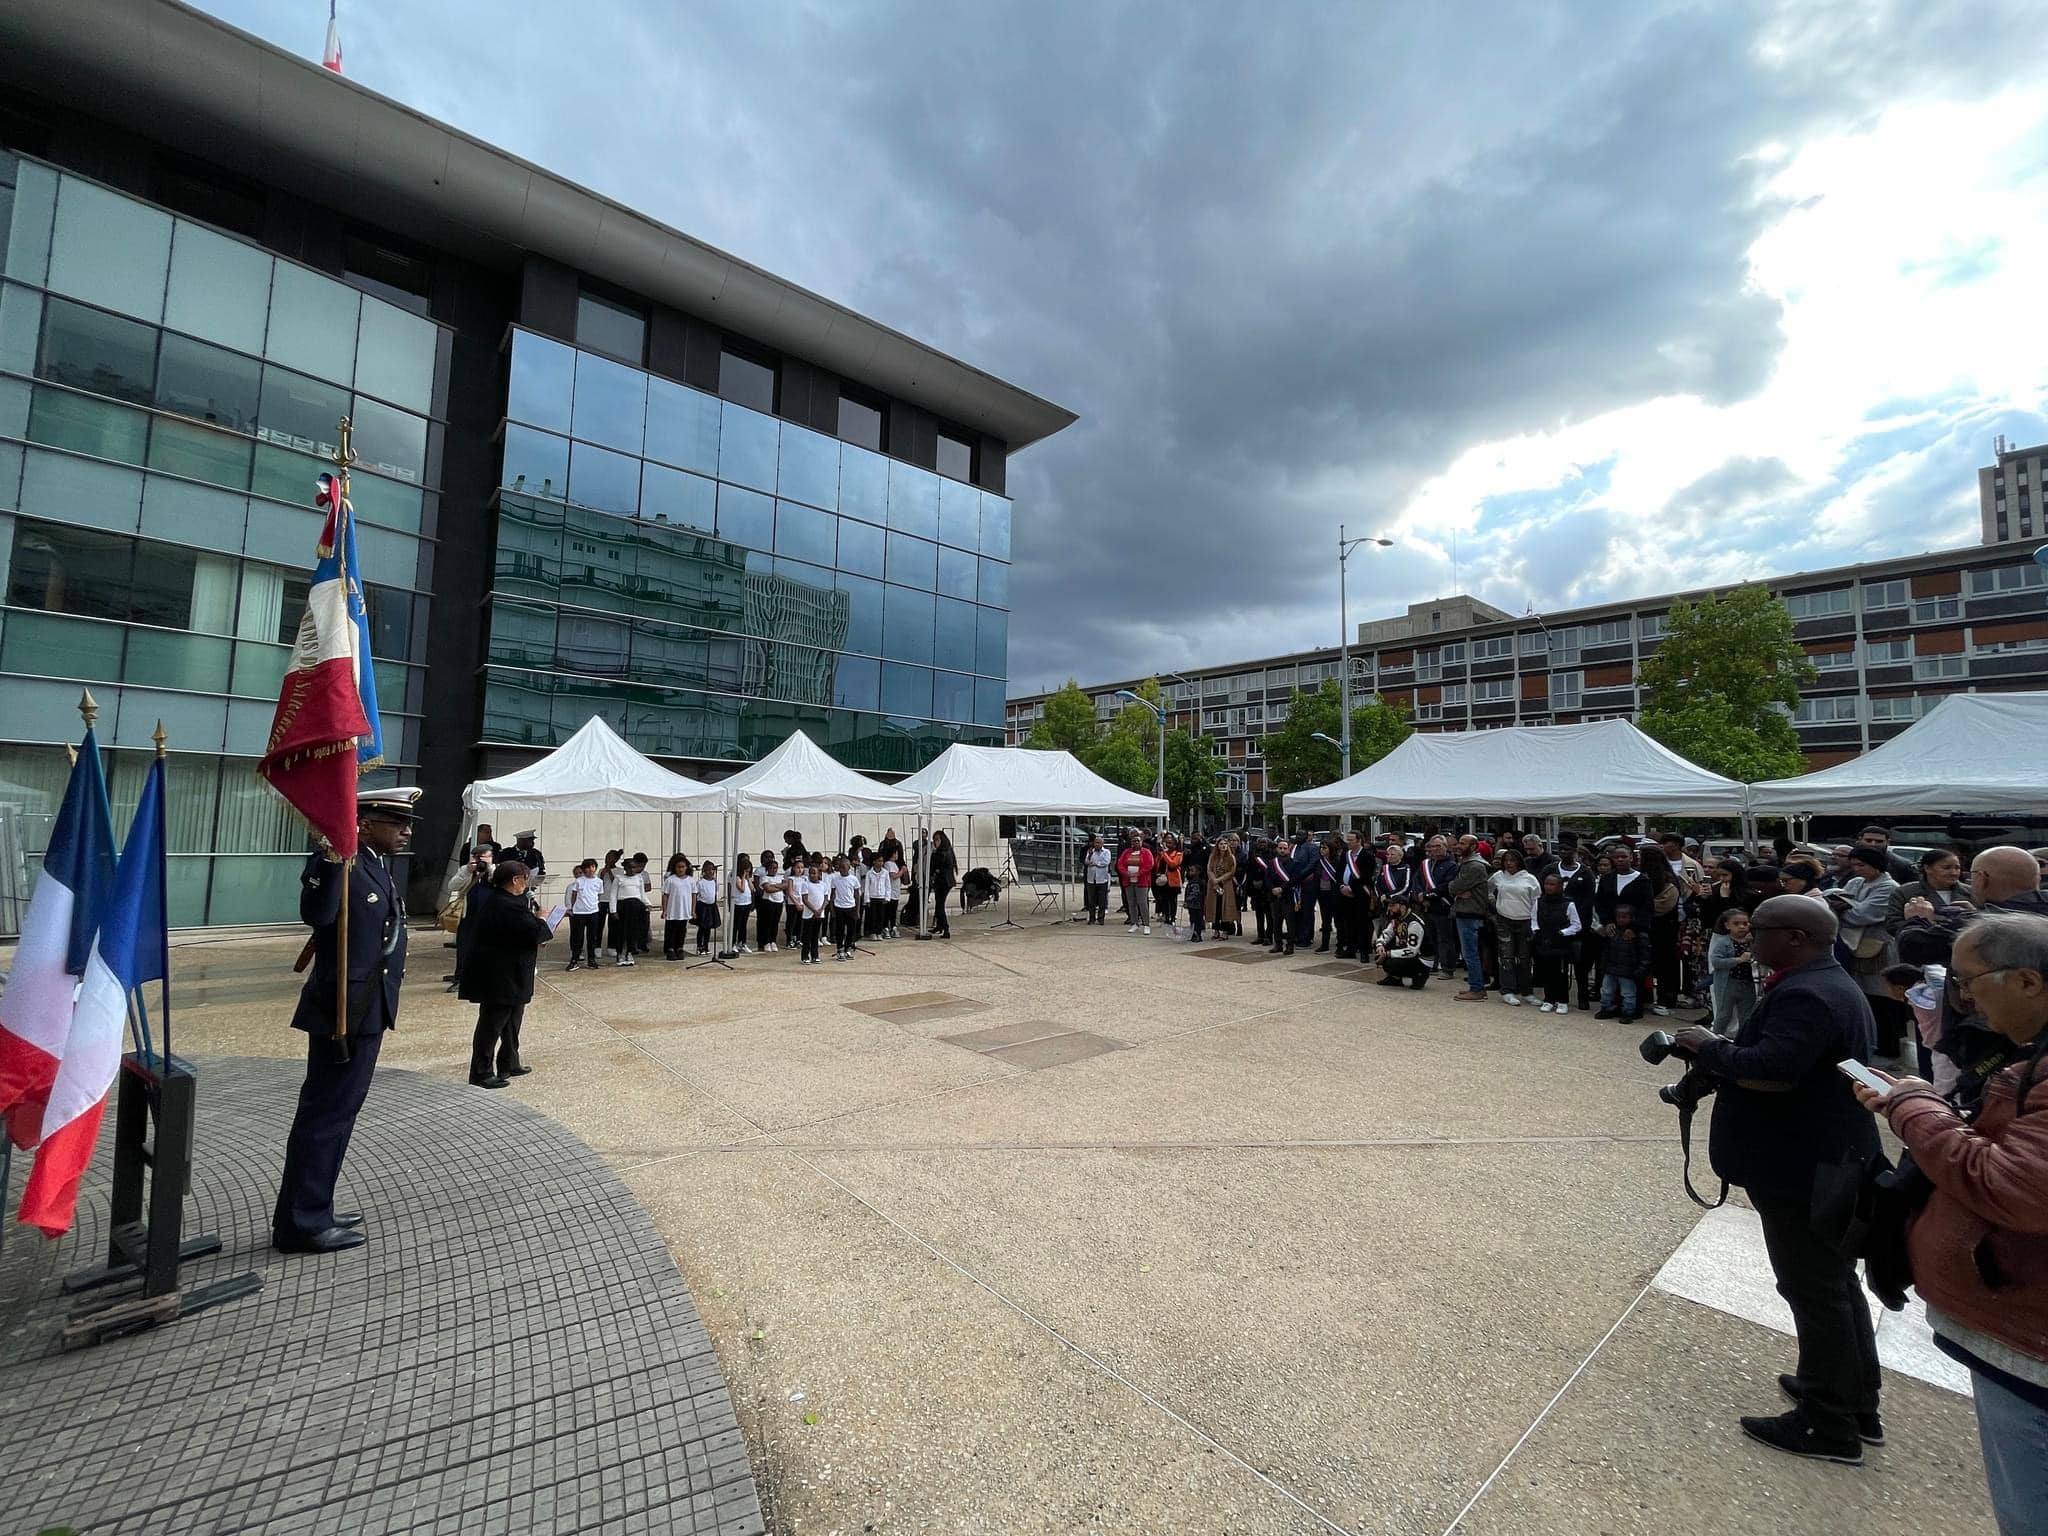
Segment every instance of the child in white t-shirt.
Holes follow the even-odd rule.
[[[891,893],[890,879],[884,861],[873,854],[865,854],[865,868],[861,875],[863,894],[863,933],[871,939],[885,934],[887,909]]]
[[[696,880],[687,857],[679,853],[671,858],[662,885],[662,914],[664,921],[664,959],[671,962],[681,959],[688,940],[688,929],[696,897]]]
[[[720,893],[716,864],[706,859],[699,868],[699,877],[696,883],[696,916],[697,930],[696,953],[709,954],[711,935],[718,925]]]
[[[634,954],[646,951],[648,944],[648,898],[652,891],[652,881],[647,873],[644,855],[636,854],[615,870],[612,884],[614,947],[618,954],[618,965],[630,967],[635,964]]]
[[[566,970],[573,971],[583,964],[593,968],[597,965],[604,915],[602,908],[604,884],[597,874],[597,860],[587,858],[579,863],[564,892],[564,902],[569,912],[571,955]]]
[[[835,858],[832,874],[826,880],[832,907],[831,925],[836,961],[851,960],[858,930],[858,910],[862,895],[862,881],[852,873],[850,861],[844,853]]]
[[[755,882],[759,906],[757,936],[761,953],[776,952],[788,898],[787,878],[780,870],[773,852],[764,849]]]
[[[732,950],[735,954],[744,955],[752,952],[746,942],[749,922],[755,906],[755,873],[749,856],[742,852],[736,856],[735,866],[729,881],[731,889],[733,918]]]
[[[799,883],[803,908],[802,933],[802,963],[820,964],[818,953],[819,943],[825,924],[825,913],[829,897],[822,854],[813,854],[805,876]]]

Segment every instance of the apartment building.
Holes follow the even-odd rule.
[[[1820,674],[1792,718],[1811,768],[1842,762],[1901,732],[1947,692],[2048,687],[2048,570],[2031,559],[2032,542],[2008,542],[1764,579],[1793,615],[1795,632]],[[1413,604],[1403,616],[1361,623],[1350,661],[1353,702],[1379,695],[1410,710],[1419,730],[1453,731],[1634,717],[1639,707],[1638,670],[1661,644],[1672,603],[1731,589],[1724,586],[1518,618],[1461,596]],[[1265,800],[1262,737],[1284,720],[1293,695],[1339,675],[1340,652],[1334,648],[1183,671],[1179,680],[1164,679],[1173,724],[1210,738],[1227,766],[1226,798],[1233,811],[1247,811]],[[1007,739],[1020,744],[1043,715],[1046,693],[1008,700]],[[1085,682],[1104,720],[1123,706],[1114,693],[1143,679]]]
[[[2012,447],[2002,435],[1994,441],[1994,462],[1978,470],[1982,541],[1987,544],[2030,539],[2048,539],[2048,503],[2044,503],[2042,476],[2048,465],[2048,444],[2025,447]]]

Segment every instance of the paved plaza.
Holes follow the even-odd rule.
[[[1794,1362],[1740,1204],[1703,1225],[1680,1189],[1676,1130],[1630,1027],[1371,986],[1372,974],[1312,953],[1291,957],[1050,922],[992,932],[978,913],[948,942],[883,944],[852,963],[800,968],[784,953],[696,971],[662,963],[563,975],[557,942],[524,1031],[532,1075],[495,1094],[462,1085],[473,1011],[441,991],[438,935],[416,933],[401,1032],[388,1045],[341,1195],[370,1214],[371,1247],[335,1258],[263,1259],[263,1297],[51,1366],[20,1321],[30,1235],[9,1236],[1,1409],[20,1435],[23,1386],[56,1369],[114,1390],[117,1363],[152,1373],[235,1346],[273,1363],[280,1398],[304,1397],[307,1373],[412,1372],[392,1401],[322,1397],[327,1435],[361,1435],[360,1416],[433,1417],[489,1313],[402,1300],[415,1287],[463,1288],[444,1253],[486,1256],[535,1329],[571,1329],[595,1359],[670,1350],[681,1393],[697,1314],[724,1371],[769,1532],[783,1532],[1648,1533],[1991,1531],[1972,1413],[1904,1320],[1886,1320],[1888,1445],[1855,1470],[1793,1462],[1742,1440],[1736,1416],[1777,1410],[1775,1375]],[[250,1058],[291,1056],[292,937],[195,942],[176,950],[181,1049],[203,1063],[202,1123],[267,1205],[291,1078]],[[332,1328],[317,1365],[294,1365],[284,1342],[365,1289],[395,1298],[358,1363]],[[594,1419],[576,1444],[618,1444],[611,1487],[689,1487],[686,1443],[664,1469],[642,1433],[609,1439]],[[234,1404],[251,1468],[282,1462],[292,1420]],[[561,1352],[510,1351],[491,1370],[489,1391],[518,1395],[523,1371],[573,1371]],[[57,1442],[0,1475],[0,1507],[21,1510],[56,1458]],[[637,1268],[641,1222],[660,1235],[690,1296]],[[205,1529],[413,1529],[401,1524],[291,1523],[281,1509]],[[367,1464],[336,1460],[319,1498],[346,1500]],[[58,1401],[67,1423],[120,1412],[75,1391]],[[587,1507],[554,1529],[642,1529]],[[206,1219],[256,1232],[266,1212],[212,1210]]]

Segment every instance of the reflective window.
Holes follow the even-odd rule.
[[[935,671],[933,675],[933,697],[932,714],[936,719],[967,723],[973,719],[975,679],[968,675],[946,671]]]
[[[258,416],[257,437],[327,458],[338,446],[338,422],[350,409],[350,394],[335,386],[275,367],[264,368]]]
[[[561,343],[521,330],[514,330],[508,391],[507,416],[514,420],[566,433],[570,427],[576,356],[575,350]]]
[[[892,582],[929,592],[936,586],[937,568],[937,545],[893,531],[887,538],[887,578]]]
[[[845,645],[849,650],[869,655],[880,655],[883,649],[884,585],[880,582],[842,572],[835,574],[834,587],[848,599],[845,613],[846,631]]]
[[[46,280],[49,239],[59,181],[57,174],[42,165],[24,164],[18,167],[11,224],[4,250],[7,274],[38,285]]]
[[[261,354],[266,330],[268,298],[272,283],[272,259],[266,252],[180,219],[173,238],[164,322],[169,327],[256,355]]]
[[[1004,723],[1005,705],[1005,686],[1002,680],[991,678],[979,678],[975,686],[975,722],[982,725],[999,726]]]
[[[99,394],[146,404],[153,398],[157,333],[150,327],[54,299],[48,303],[38,373],[45,378]]]
[[[729,485],[720,485],[718,489],[718,512],[717,535],[721,540],[758,550],[768,550],[773,548],[774,504],[770,497]]]
[[[93,682],[116,682],[121,678],[125,632],[121,627],[88,620],[17,614],[11,615],[0,641],[0,670],[36,675],[72,678]]]
[[[501,483],[508,488],[534,495],[560,498],[566,496],[568,481],[568,441],[524,426],[508,425],[505,432],[504,461]]]
[[[135,544],[132,539],[71,527],[22,521],[16,524],[8,572],[7,601],[11,606],[111,619],[126,619]]]
[[[162,342],[155,400],[162,409],[243,432],[255,430],[261,381],[261,367],[252,359],[176,335],[166,335]]]
[[[572,445],[569,478],[569,500],[581,506],[628,515],[636,513],[639,505],[639,462],[635,459],[578,442]]]
[[[1001,610],[985,607],[978,610],[976,671],[1000,678],[1007,678],[1007,614]]]
[[[147,459],[149,467],[236,490],[249,489],[253,445],[248,438],[208,425],[159,416],[152,424]],[[235,544],[239,546],[241,529],[236,529]]]
[[[18,285],[0,285],[0,370],[29,374],[35,372],[43,299],[41,295]]]
[[[974,670],[977,641],[977,609],[972,604],[941,597],[936,602],[935,648],[934,657],[939,663],[968,671]]]
[[[832,514],[787,501],[777,501],[775,554],[829,567],[834,563],[837,520]]]
[[[898,661],[930,663],[933,658],[934,599],[931,594],[891,585],[886,588],[884,607],[883,655]]]
[[[938,551],[938,575],[937,588],[940,593],[973,602],[978,591],[978,574],[977,557],[971,553],[941,545]]]
[[[576,359],[572,434],[581,439],[638,455],[643,446],[647,376],[635,368],[585,354]]]
[[[40,388],[35,391],[27,432],[31,442],[131,464],[143,463],[148,420],[145,414],[135,409],[54,389]]]
[[[59,188],[47,280],[50,289],[156,323],[162,316],[173,221],[168,214],[66,175]]]
[[[729,402],[723,406],[721,416],[718,475],[721,480],[769,492],[774,491],[779,453],[779,424],[773,419]]]
[[[838,421],[838,436],[846,442],[876,452],[882,448],[883,412],[876,407],[842,393],[839,400]]]
[[[644,315],[637,310],[587,292],[579,294],[575,335],[578,345],[636,365],[644,359],[646,322]]]
[[[356,388],[424,415],[431,411],[438,330],[430,321],[387,302],[367,297],[362,301],[356,361]]]
[[[889,461],[879,455],[848,445],[841,445],[840,458],[839,509],[843,515],[851,516],[872,524],[883,525],[887,522]]]
[[[351,475],[350,486],[351,503],[359,520],[409,532],[418,532],[422,523],[423,495],[417,487],[405,485],[380,476],[359,471]]]
[[[841,569],[879,578],[884,575],[885,534],[881,529],[841,517],[838,528],[837,565]]]
[[[839,707],[871,711],[879,708],[880,663],[872,659],[850,656],[838,656],[833,674],[831,702]]]
[[[712,532],[716,526],[716,483],[709,479],[649,462],[642,466],[641,513],[642,517]]]
[[[721,403],[713,397],[657,377],[648,378],[645,438],[645,451],[650,457],[707,475],[717,474]]]
[[[940,541],[971,551],[978,547],[981,493],[969,485],[951,479],[940,482],[939,535]]]
[[[1006,561],[1010,559],[1011,502],[1004,498],[984,491],[981,498],[981,528],[979,549],[983,555]]]
[[[352,383],[360,295],[346,285],[280,260],[274,266],[265,357],[291,368],[341,383]]]
[[[777,487],[778,497],[829,510],[837,508],[840,446],[832,439],[789,423],[782,423],[780,430],[780,456]]]
[[[923,721],[932,714],[932,675],[929,668],[886,663],[882,667],[881,706],[884,713]]]
[[[721,353],[719,369],[719,393],[724,399],[744,405],[764,413],[772,413],[775,407],[776,375],[772,367],[730,351]]]
[[[967,481],[972,479],[973,449],[968,442],[942,433],[937,436],[936,464],[940,474],[958,481]]]
[[[939,480],[934,474],[891,459],[888,463],[889,487],[887,521],[888,527],[926,538],[935,538],[937,533]]]
[[[1009,569],[1006,564],[984,557],[980,562],[980,581],[979,596],[982,603],[1007,609],[1009,601],[1008,582]]]

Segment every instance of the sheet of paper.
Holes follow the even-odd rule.
[[[551,931],[558,929],[566,914],[567,909],[564,904],[558,903],[547,914],[546,921]]]

